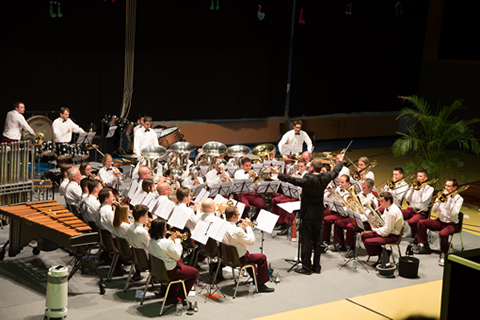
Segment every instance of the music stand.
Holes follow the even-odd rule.
[[[359,228],[364,231],[364,226],[361,217],[362,214],[356,212],[349,209],[347,209],[346,212],[348,216],[352,219],[352,223],[354,220]],[[357,254],[356,245],[354,249],[353,247],[354,253],[353,257],[349,258],[340,268],[340,270],[345,266],[351,261],[353,260],[357,260],[363,267],[367,272],[368,274],[369,272],[367,268],[366,268],[364,263],[360,260],[358,259]],[[342,256],[344,260],[346,259]]]
[[[278,220],[279,216],[263,209],[261,209],[257,218],[257,223],[256,229],[257,229],[261,230],[262,236],[260,250],[262,254],[263,252],[264,240],[264,232],[270,233],[271,234],[275,225]]]
[[[275,168],[277,166],[279,173],[284,173],[285,171],[285,162],[283,161],[271,160],[268,160],[264,161],[264,167],[265,169],[271,166],[271,167]]]
[[[252,192],[253,190],[254,185],[253,183],[253,179],[237,179],[233,181],[233,185],[232,188],[231,193],[240,194],[238,193]]]
[[[233,181],[228,181],[230,182],[224,182],[220,184],[213,185],[210,189],[210,197],[214,197],[217,195],[227,196],[232,192],[230,192],[233,186]]]
[[[281,149],[280,152],[282,155],[282,156],[286,155],[289,156],[296,153],[301,153],[303,149],[303,144],[301,145],[288,144],[284,144]]]
[[[269,193],[277,193],[278,190],[280,186],[280,181],[263,181],[259,183],[256,189],[256,193],[260,194]]]

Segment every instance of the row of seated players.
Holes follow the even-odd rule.
[[[386,184],[379,196],[374,190],[374,180],[370,178],[360,181],[361,191],[358,195],[367,215],[370,211],[368,203],[372,204],[383,216],[385,227],[380,230],[373,229],[366,217],[362,215],[363,230],[356,225],[349,217],[344,217],[332,208],[326,208],[323,221],[324,231],[323,238],[324,246],[333,251],[346,251],[346,258],[355,256],[356,238],[357,232],[363,232],[361,237],[369,256],[376,256],[380,257],[382,244],[396,242],[406,220],[410,226],[414,252],[420,254],[430,254],[431,250],[428,245],[427,236],[427,230],[439,231],[440,243],[440,254],[439,265],[443,266],[445,257],[449,249],[449,236],[459,231],[459,215],[464,199],[458,194],[447,197],[447,201],[443,202],[436,199],[432,206],[432,200],[434,188],[428,184],[428,172],[423,169],[418,170],[416,178],[420,185],[417,189],[409,185],[403,180],[404,172],[400,166],[393,169],[392,181],[398,181],[392,191]],[[340,174],[337,180],[338,185],[334,190],[345,199],[351,194],[347,190],[351,184],[351,176],[344,174]],[[452,178],[446,181],[443,193],[448,194],[458,189],[458,181]],[[438,212],[438,219],[430,219],[429,212]],[[408,207],[401,209],[404,198],[407,202]],[[329,245],[333,226],[333,245]],[[325,197],[329,197],[332,189],[325,191]],[[386,216],[387,211],[391,217]],[[391,198],[391,202],[386,200]]]
[[[135,221],[131,224],[128,218],[129,205],[118,205],[114,208],[115,198],[111,189],[102,185],[98,180],[85,178],[81,180],[79,187],[84,190],[79,200],[74,202],[80,214],[87,223],[94,224],[97,228],[109,231],[114,237],[126,238],[132,247],[144,249],[148,253],[163,260],[171,279],[185,279],[187,293],[195,282],[198,275],[197,269],[184,265],[180,258],[183,250],[180,241],[180,232],[174,233],[171,239],[165,240],[165,234],[166,222],[159,218],[153,220],[149,232],[144,226],[149,214],[147,205],[136,205],[131,212]],[[240,216],[236,207],[228,207],[225,211],[225,217],[231,224],[222,242],[226,244],[235,246],[242,263],[253,263],[257,265],[256,274],[259,292],[270,292],[275,291],[264,284],[269,280],[267,257],[262,254],[251,254],[246,250],[246,246],[255,244],[255,237],[249,221],[242,222],[242,228],[236,225]],[[192,232],[200,219],[208,222],[212,219],[219,219],[215,214],[215,202],[211,199],[206,199],[200,205],[196,205],[197,214],[187,205],[191,202],[190,195],[190,189],[181,186],[176,193],[176,207],[189,211],[186,227]],[[78,169],[72,167],[68,172],[69,183],[65,191],[67,202],[71,201],[69,189],[76,185],[76,176],[81,175]],[[162,181],[156,187],[159,197],[168,197],[170,193],[169,183]],[[143,175],[143,170],[139,170],[140,176],[144,179],[142,185],[148,192],[152,192],[154,187],[153,180],[148,178],[149,174]],[[183,291],[179,285],[171,295],[167,303],[175,303],[177,298],[184,299]],[[141,280],[140,270],[136,270],[133,281]],[[220,272],[219,279],[224,279]]]

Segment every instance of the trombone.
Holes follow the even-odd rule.
[[[412,182],[412,188],[417,191],[418,191],[422,189],[424,185],[432,185],[434,184],[439,180],[436,178],[425,181],[426,182],[422,182],[418,181],[418,179],[417,179]]]
[[[459,187],[455,190],[449,193],[440,193],[437,198],[440,202],[445,203],[447,200],[449,196],[453,196],[469,188],[471,186],[469,185],[464,185],[460,187]]]

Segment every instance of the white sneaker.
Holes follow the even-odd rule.
[[[438,262],[439,266],[443,267],[444,265],[444,260],[445,256],[444,253],[442,253]]]

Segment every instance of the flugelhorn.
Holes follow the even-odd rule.
[[[453,196],[469,188],[470,185],[464,185],[460,187],[459,187],[455,190],[449,193],[441,193],[439,194],[437,199],[441,202],[443,203],[446,202],[449,196]]]
[[[185,232],[180,234],[181,236],[180,238],[181,242],[182,242],[188,239],[189,235],[188,232]],[[168,230],[167,230],[166,234],[171,236],[172,235],[176,233],[177,232],[175,232]],[[173,239],[172,240],[173,242]]]

